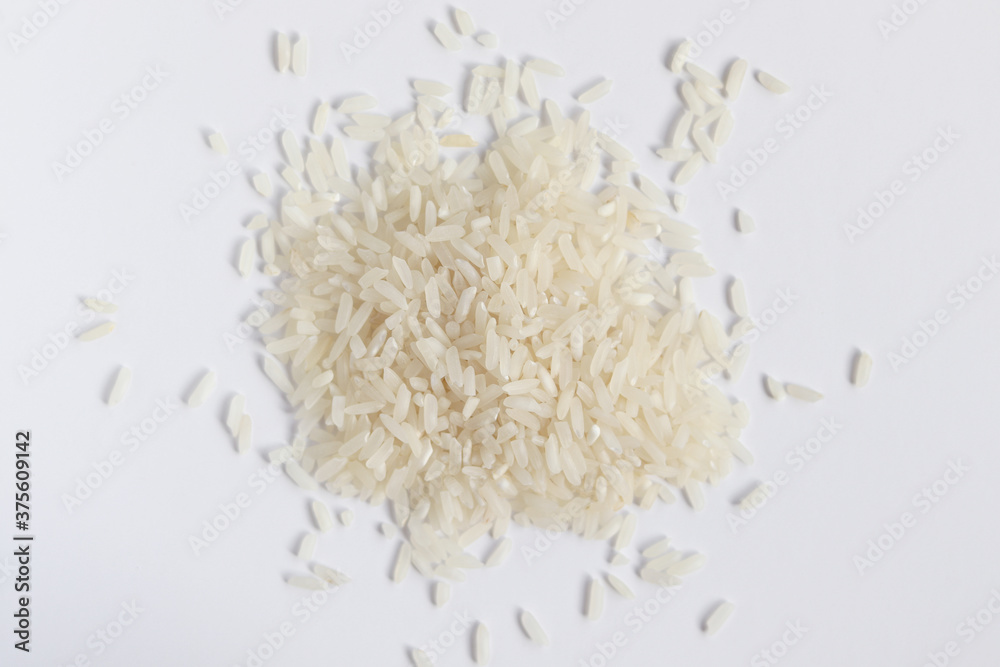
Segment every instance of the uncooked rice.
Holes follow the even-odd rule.
[[[618,593],[618,594],[627,599],[635,599],[635,594],[626,583],[616,576],[610,573],[606,573],[606,578],[610,587]]]
[[[586,617],[588,620],[595,621],[599,619],[603,610],[605,593],[603,584],[601,580],[597,578],[592,578],[589,583],[587,590],[586,603]]]
[[[716,634],[726,622],[732,614],[735,608],[734,604],[725,600],[717,606],[711,613],[706,620],[704,626],[704,631],[708,636],[712,636]]]
[[[527,636],[536,644],[540,646],[548,645],[549,641],[548,636],[534,615],[528,611],[523,609],[519,617],[521,626]]]
[[[765,88],[771,92],[777,94],[783,94],[788,92],[792,89],[789,85],[770,74],[764,71],[758,71],[756,77],[759,83]]]
[[[77,339],[84,342],[87,342],[99,339],[111,333],[115,328],[115,322],[105,322],[82,332],[78,334]]]
[[[214,371],[208,371],[202,377],[189,396],[187,402],[190,407],[197,407],[203,404],[207,398],[216,387],[217,379]]]
[[[229,155],[229,148],[227,143],[221,133],[216,132],[208,136],[209,146],[217,153],[223,155]]]
[[[132,372],[130,368],[122,366],[117,373],[116,378],[107,400],[108,407],[113,407],[119,404],[125,397],[130,387],[132,378]]]
[[[859,388],[866,386],[870,378],[873,362],[872,357],[866,352],[860,352],[856,355],[852,375],[852,383]]]
[[[311,504],[311,509],[314,520],[318,529],[324,533],[329,532],[333,527],[334,523],[329,509],[323,502],[314,500]]]
[[[474,655],[475,663],[481,666],[489,664],[491,656],[491,642],[489,630],[484,623],[479,622],[476,629],[474,647]]]
[[[807,402],[817,402],[823,398],[823,394],[817,391],[799,384],[791,383],[785,383],[785,390],[788,396]]]

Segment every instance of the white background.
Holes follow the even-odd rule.
[[[500,35],[499,53],[471,43],[455,57],[436,44],[427,27],[448,11],[442,2],[411,3],[349,64],[339,49],[385,2],[246,1],[221,19],[209,2],[70,2],[16,53],[8,39],[39,4],[10,0],[1,9],[0,181],[4,186],[0,267],[6,309],[0,370],[1,540],[11,539],[14,429],[33,431],[33,651],[28,658],[12,650],[12,559],[2,557],[1,664],[94,665],[244,665],[265,634],[291,620],[296,632],[266,665],[406,665],[408,649],[445,635],[456,613],[487,622],[493,635],[495,665],[601,665],[594,648],[621,630],[628,641],[607,664],[752,665],[756,653],[780,641],[789,621],[809,629],[781,660],[781,665],[921,665],[953,639],[961,651],[948,664],[977,667],[995,664],[1000,652],[1000,619],[965,640],[957,627],[1000,589],[996,507],[999,281],[989,282],[960,310],[948,297],[1000,249],[995,197],[1000,6],[987,2],[928,2],[886,38],[876,25],[894,11],[890,1],[585,2],[553,29],[545,13],[555,2],[467,3],[479,25]],[[697,225],[720,276],[698,283],[699,300],[725,318],[724,286],[733,275],[745,279],[753,313],[763,315],[781,289],[798,298],[760,337],[744,377],[729,389],[753,409],[745,440],[758,459],[709,492],[707,508],[697,516],[686,505],[660,506],[642,516],[634,550],[662,535],[709,556],[708,565],[636,631],[628,614],[656,594],[627,567],[617,573],[638,592],[634,603],[609,594],[602,619],[588,623],[582,614],[586,578],[608,571],[609,545],[563,536],[529,565],[519,550],[538,539],[535,531],[515,531],[518,549],[503,568],[473,573],[444,610],[429,604],[430,583],[413,574],[400,586],[387,581],[396,546],[375,531],[387,511],[329,497],[333,508],[354,508],[359,520],[322,537],[318,558],[354,577],[304,624],[292,609],[303,593],[282,580],[306,569],[291,553],[310,524],[307,497],[282,476],[258,496],[248,483],[267,451],[287,442],[292,427],[282,399],[259,369],[259,343],[252,338],[230,350],[224,340],[249,313],[265,279],[241,280],[233,265],[250,215],[270,208],[248,185],[248,175],[280,165],[276,145],[248,163],[234,149],[283,107],[303,137],[318,101],[371,92],[392,115],[407,110],[410,79],[420,76],[458,85],[466,64],[544,56],[567,66],[566,80],[539,77],[543,93],[571,107],[571,97],[604,76],[616,80],[612,94],[593,106],[595,126],[610,120],[626,126],[620,139],[667,192],[673,167],[653,156],[678,109],[677,80],[662,64],[680,38],[695,35],[727,9],[733,18],[698,61],[719,73],[738,55],[794,84],[793,92],[778,98],[749,80],[735,107],[736,129],[719,162],[690,184],[684,221]],[[207,367],[217,371],[221,385],[201,409],[180,408],[81,505],[68,512],[63,499],[116,448],[122,433],[151,415],[157,398],[184,397]],[[79,301],[102,290],[122,268],[134,277],[118,296],[117,331],[96,343],[69,342],[37,376],[23,380],[17,370],[69,322],[83,323]],[[59,182],[52,165],[112,111],[112,104],[158,65],[169,76],[69,175]],[[244,172],[188,225],[178,211],[226,162],[204,143],[210,129],[224,132]],[[270,48],[275,30],[307,33],[313,46],[307,79],[275,73]],[[235,391],[245,392],[255,423],[254,454],[238,458],[220,418]],[[254,502],[210,547],[195,557],[187,539],[239,492],[250,492]],[[744,527],[730,526],[734,498],[781,470],[790,480]],[[715,185],[771,137],[780,148],[735,196],[723,202]],[[844,227],[897,177],[907,190],[867,232],[849,242]],[[815,405],[767,399],[760,383],[764,372],[824,390],[827,399]],[[907,510],[917,519],[882,559],[860,575],[854,559]],[[939,308],[950,318],[910,362],[893,371],[888,359]],[[970,469],[928,513],[921,513],[911,499],[959,460]],[[903,165],[949,127],[960,139],[913,183]],[[822,418],[834,418],[843,430],[799,470],[785,456],[817,433]],[[814,84],[833,96],[789,138],[775,124],[806,101]],[[132,600],[144,611],[100,656],[94,637]],[[516,625],[519,608],[533,610],[553,639],[545,650],[530,645]],[[699,631],[704,615],[722,598],[736,602],[736,613],[715,639]],[[847,380],[856,348],[871,350],[876,363],[871,385],[856,391]],[[112,410],[103,401],[120,363],[134,369],[133,391]],[[438,664],[470,665],[471,628],[462,632]],[[737,205],[755,215],[759,231],[743,237],[732,228]]]

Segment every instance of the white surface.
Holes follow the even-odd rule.
[[[10,540],[14,430],[33,432],[33,651],[28,659],[11,649],[12,561],[2,558],[1,664],[70,665],[81,654],[94,665],[247,665],[247,652],[289,620],[295,633],[265,665],[405,665],[408,649],[446,634],[456,614],[485,621],[493,637],[493,665],[602,665],[594,649],[620,631],[627,640],[608,664],[764,665],[758,652],[781,640],[789,621],[809,629],[780,662],[785,665],[921,665],[953,639],[960,651],[948,664],[983,667],[1000,656],[1000,618],[970,637],[957,627],[1000,589],[996,513],[999,280],[989,281],[973,301],[957,311],[947,295],[1000,248],[993,193],[998,176],[996,3],[928,3],[886,40],[876,25],[893,11],[887,2],[585,2],[553,31],[543,12],[556,2],[467,3],[479,27],[500,35],[499,53],[468,41],[457,57],[438,46],[427,26],[446,17],[444,3],[410,3],[350,65],[338,47],[384,3],[244,2],[222,20],[209,3],[70,3],[15,55],[6,38],[38,4],[15,0],[2,8],[0,170],[5,196],[0,263],[7,307],[0,386],[0,488],[3,492],[0,540]],[[258,496],[248,480],[263,464],[262,453],[286,441],[291,427],[278,393],[261,373],[254,339],[228,350],[224,339],[250,311],[261,277],[242,282],[233,266],[249,215],[269,209],[248,183],[256,169],[274,173],[280,159],[276,144],[252,161],[239,158],[238,145],[284,107],[303,137],[318,103],[368,91],[392,114],[404,111],[415,76],[458,84],[466,62],[541,55],[567,66],[566,80],[538,77],[543,92],[565,103],[604,76],[615,80],[613,92],[593,106],[595,124],[623,123],[621,139],[659,184],[674,170],[654,157],[678,107],[675,78],[662,64],[682,35],[693,35],[725,8],[735,16],[698,62],[718,73],[737,55],[794,85],[791,93],[777,98],[749,78],[736,108],[736,133],[719,160],[685,189],[691,200],[682,220],[697,224],[720,277],[698,284],[699,299],[722,315],[728,277],[744,279],[753,313],[760,314],[782,289],[799,298],[756,343],[744,378],[731,389],[753,408],[746,441],[758,458],[708,494],[707,508],[698,516],[681,503],[644,514],[630,556],[665,533],[680,547],[709,554],[708,564],[646,623],[629,614],[655,593],[627,567],[614,570],[638,593],[635,602],[610,594],[599,622],[583,619],[586,577],[607,571],[608,546],[563,535],[530,566],[519,550],[539,538],[535,532],[515,530],[516,549],[504,568],[473,573],[442,610],[431,606],[431,584],[413,573],[401,586],[387,581],[398,545],[376,531],[387,511],[328,497],[333,509],[354,508],[357,522],[320,536],[319,559],[354,577],[304,624],[292,608],[304,594],[282,580],[306,569],[292,554],[310,524],[309,499],[282,476]],[[179,409],[77,509],[69,514],[61,498],[121,444],[120,435],[150,415],[158,398],[184,397],[209,367],[220,383],[204,407]],[[70,342],[38,377],[23,383],[16,369],[68,322],[82,322],[80,300],[103,289],[123,266],[134,278],[118,298],[117,331],[96,343]],[[842,227],[903,172],[904,163],[949,126],[961,137],[866,234],[849,244]],[[226,163],[204,140],[221,130],[244,172],[190,225],[177,210]],[[274,29],[307,33],[312,41],[308,78],[276,74],[271,60]],[[780,470],[789,473],[789,484],[735,535],[727,523],[734,499]],[[59,183],[51,165],[105,116],[115,118],[114,130],[81,167]],[[197,558],[187,539],[241,491],[253,501],[231,528]],[[772,136],[780,148],[738,194],[723,203],[714,184]],[[254,454],[238,458],[223,422],[230,396],[243,391],[254,422]],[[886,357],[941,307],[951,319],[912,362],[893,373]],[[860,576],[852,559],[906,510],[917,522],[881,560]],[[767,399],[761,381],[763,372],[818,388],[828,397],[816,405]],[[156,65],[170,74],[126,119],[116,118],[111,105]],[[951,459],[972,467],[926,515],[911,499],[947,470]],[[833,96],[789,139],[774,124],[807,100],[810,86],[825,86]],[[833,441],[798,471],[786,455],[814,435],[825,417],[844,425]],[[133,599],[144,611],[100,656],[93,635]],[[856,345],[876,358],[871,384],[859,392],[847,381]],[[699,625],[721,599],[733,600],[737,610],[719,635],[708,640]],[[120,363],[135,371],[130,395],[114,410],[103,403]],[[521,607],[533,611],[553,642],[546,648],[533,647],[517,625]],[[472,625],[439,660],[440,665],[471,665]],[[743,237],[733,229],[734,205],[753,213],[759,231]]]

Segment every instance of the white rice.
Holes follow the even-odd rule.
[[[202,405],[215,388],[217,383],[216,375],[214,371],[209,371],[204,374],[187,399],[187,404],[191,407],[197,407]]]
[[[588,89],[577,97],[579,104],[590,104],[606,96],[610,91],[613,85],[613,80],[606,79]]]
[[[442,46],[451,51],[459,51],[462,47],[461,42],[452,30],[446,24],[438,22],[432,31]]]
[[[413,84],[415,90],[424,95],[429,95],[437,97],[442,97],[452,92],[452,87],[439,82],[427,80],[416,79]]]
[[[451,587],[449,583],[444,581],[438,581],[434,583],[433,596],[433,601],[436,607],[443,607],[450,599],[451,595]]]
[[[377,99],[370,95],[359,95],[344,99],[337,108],[338,113],[347,115],[365,111],[377,107]]]
[[[746,234],[751,233],[756,230],[756,225],[754,219],[749,214],[742,210],[737,210],[737,228],[741,233]]]
[[[680,167],[675,174],[673,179],[676,185],[681,186],[686,184],[692,180],[705,163],[705,159],[701,152],[695,154]]]
[[[252,441],[252,420],[249,415],[243,414],[240,419],[239,429],[237,435],[237,450],[239,454],[244,454],[248,452]]]
[[[635,594],[629,586],[623,581],[621,579],[610,573],[606,573],[606,578],[610,587],[618,593],[618,594],[627,599],[635,599]]]
[[[297,558],[308,561],[312,560],[314,557],[317,545],[317,534],[311,532],[304,534],[297,551]]]
[[[414,667],[433,667],[434,663],[430,658],[426,652],[418,648],[413,648],[411,651],[411,657]]]
[[[690,40],[683,40],[675,50],[670,60],[669,69],[675,73],[681,73],[686,65],[690,50],[693,45]]]
[[[630,545],[635,533],[637,526],[638,518],[636,514],[632,513],[627,513],[623,521],[622,525],[616,537],[613,547],[616,551],[621,551]]]
[[[85,298],[84,301],[85,306],[95,312],[107,314],[111,314],[117,312],[118,306],[109,302],[95,298]]]
[[[280,32],[276,35],[275,51],[276,67],[279,72],[283,73],[287,71],[291,62],[291,46],[289,38],[287,34]]]
[[[392,524],[387,522],[380,523],[380,531],[386,538],[393,539],[398,535],[398,530],[396,526]]]
[[[823,394],[810,388],[798,384],[790,383],[785,383],[785,390],[788,396],[804,401],[811,402],[817,402],[823,398]]]
[[[326,582],[312,576],[292,576],[287,581],[288,584],[295,587],[310,590],[324,590],[328,588],[328,586]]]
[[[118,405],[125,397],[130,387],[132,379],[132,372],[130,368],[122,366],[117,373],[116,378],[107,400],[107,404],[111,407]]]
[[[724,91],[727,98],[732,101],[738,97],[742,87],[748,67],[748,62],[743,59],[738,59],[732,63],[725,77]]]
[[[599,619],[603,611],[605,594],[603,584],[601,580],[597,578],[592,578],[588,586],[586,606],[586,616],[588,620],[595,621]]]
[[[208,136],[208,141],[211,148],[217,153],[224,155],[229,155],[229,148],[227,143],[221,133],[216,132]]]
[[[525,66],[541,73],[557,77],[564,77],[566,73],[565,69],[560,65],[551,61],[543,59],[532,59],[527,62]]]
[[[513,541],[508,537],[503,537],[496,545],[484,563],[486,567],[496,567],[503,563],[509,555],[513,547]]]
[[[744,283],[739,279],[734,279],[730,284],[728,292],[730,306],[734,313],[740,317],[749,317],[749,310]]]
[[[548,636],[534,615],[530,612],[526,610],[522,610],[519,617],[520,624],[525,633],[530,640],[537,645],[544,646],[549,644],[549,640]]]
[[[866,386],[870,378],[873,362],[872,357],[866,352],[861,351],[857,354],[855,358],[852,375],[852,383],[859,388]]]
[[[105,322],[82,332],[78,334],[77,339],[83,342],[87,342],[99,339],[109,334],[114,330],[116,326],[114,322]]]
[[[499,47],[499,39],[497,35],[490,33],[484,33],[476,37],[477,42],[486,48],[491,49],[495,49]]]
[[[467,11],[457,8],[454,11],[454,17],[457,29],[460,35],[465,36],[471,36],[475,31],[475,23],[471,16]]]
[[[352,510],[346,509],[339,513],[338,517],[342,525],[346,527],[350,527],[354,523],[355,516]]]
[[[315,562],[312,566],[313,572],[325,582],[337,586],[343,586],[350,582],[350,578],[344,573]]]
[[[272,193],[272,187],[270,177],[265,173],[259,173],[254,175],[252,179],[253,184],[258,193],[265,197],[270,197]]]
[[[768,375],[769,376],[765,376],[765,385],[767,393],[776,400],[783,400],[786,396],[786,392],[783,384]]]
[[[252,269],[256,253],[256,246],[253,239],[247,239],[241,246],[238,262],[238,270],[241,276],[245,278],[249,275]]]
[[[309,45],[307,36],[300,36],[292,47],[291,68],[294,74],[299,77],[305,77],[307,73],[308,63],[308,53]]]
[[[621,553],[615,552],[610,559],[609,563],[613,566],[620,567],[628,565],[630,561],[628,557]]]
[[[476,665],[482,666],[489,664],[491,656],[491,640],[489,631],[485,623],[479,622],[476,629],[474,647],[474,657]]]
[[[330,104],[327,102],[322,102],[317,108],[313,120],[312,131],[314,135],[320,136],[325,133],[326,128],[328,121],[330,109]]]
[[[687,202],[687,196],[682,193],[677,193],[673,195],[672,204],[677,213],[682,214],[686,208]]]
[[[695,79],[702,82],[712,88],[719,89],[723,88],[723,83],[720,79],[710,72],[699,66],[691,62],[686,62],[685,68]]]
[[[404,541],[400,546],[393,570],[392,579],[395,583],[399,583],[403,581],[409,573],[411,565],[412,549],[409,543]]]
[[[706,620],[704,626],[704,630],[707,635],[712,636],[716,634],[727,621],[735,609],[735,605],[729,601],[724,601],[717,606],[711,613]]]
[[[330,511],[326,504],[315,500],[311,504],[311,509],[314,520],[318,529],[324,533],[328,532],[333,528],[334,522]]]
[[[658,540],[641,552],[642,557],[650,559],[655,558],[664,554],[668,551],[670,544],[670,539],[665,537]]]
[[[777,94],[784,94],[790,91],[792,87],[770,74],[764,71],[758,71],[756,77],[759,83],[765,88],[771,92]]]
[[[238,433],[241,419],[244,413],[245,405],[245,396],[241,394],[236,394],[230,401],[226,419],[226,424],[231,434],[235,437]]]

